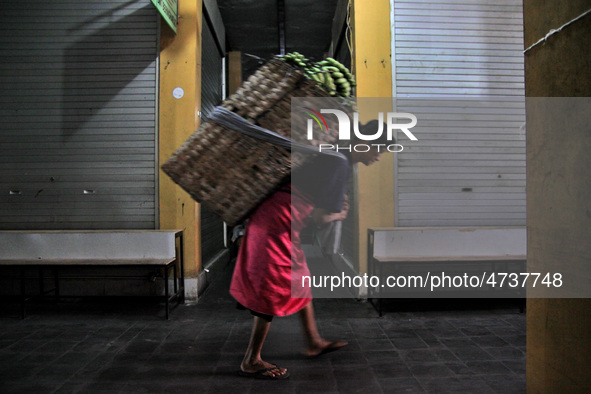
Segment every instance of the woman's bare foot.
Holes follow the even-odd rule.
[[[315,357],[341,349],[343,347],[348,345],[348,342],[343,340],[333,341],[322,340],[316,343],[315,343],[305,351],[305,355],[309,357]]]
[[[243,362],[240,367],[241,371],[247,374],[258,374],[258,377],[277,378],[279,379],[288,376],[287,369],[281,368],[277,366],[266,362],[261,359],[248,363]]]

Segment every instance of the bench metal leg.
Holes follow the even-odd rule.
[[[522,315],[526,310],[527,299],[525,298],[521,298],[523,299],[519,300],[519,310]]]
[[[174,289],[174,293],[178,298],[178,282],[177,284],[178,278],[177,266],[175,263],[173,266],[173,279]]]
[[[21,267],[20,272],[21,276],[20,280],[21,292],[21,319],[25,319],[26,315],[26,299],[25,278],[25,267]]]
[[[168,274],[168,266],[164,266],[164,274],[165,294],[165,312],[166,320],[170,319],[169,318],[169,286],[168,279],[169,281]]]
[[[379,296],[378,303],[378,311],[379,317],[383,317],[382,299],[383,297],[382,290],[381,286],[378,290],[378,298]],[[380,280],[382,280],[384,276],[383,273],[383,264],[381,263],[379,263],[379,274]]]
[[[370,287],[368,293],[368,300],[374,307],[378,313],[379,317],[383,317],[382,300],[382,293],[380,285],[377,289]],[[370,277],[376,275],[376,270],[378,273],[378,277],[382,280],[383,274],[383,269],[382,264],[376,261],[372,258],[370,258],[369,263],[369,271]],[[378,266],[376,269],[376,264]]]
[[[39,297],[44,297],[48,294],[52,292],[54,293],[54,301],[59,302],[59,284],[58,267],[39,267]],[[44,269],[49,268],[53,276],[54,283],[54,287],[51,289],[45,290],[45,282]],[[51,275],[50,278],[51,280]]]
[[[164,272],[164,282],[166,317],[168,321],[171,309],[184,302],[184,288],[182,268],[182,264],[180,264],[180,274],[181,278],[179,278],[179,259],[164,267],[163,266]],[[170,278],[173,282],[173,292],[170,291]],[[173,300],[177,301],[174,305],[170,305]],[[172,278],[170,274],[171,269],[173,273]]]
[[[45,293],[44,289],[44,285],[43,268],[41,267],[39,267],[39,294],[42,295]]]
[[[180,287],[179,285],[180,293],[180,302],[183,303],[185,302],[185,298],[184,277],[184,263],[183,240],[183,234],[181,231],[178,236],[179,240],[179,255],[177,260],[178,260],[180,275]]]
[[[58,302],[59,302],[60,291],[59,284],[59,279],[58,268],[56,267],[53,268],[54,278],[54,289],[55,301]]]

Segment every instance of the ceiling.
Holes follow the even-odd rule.
[[[328,50],[331,42],[331,31],[338,0],[216,0],[225,26],[227,51],[240,51],[243,55],[243,75],[248,76],[265,61],[275,55],[280,54],[283,46],[286,53],[297,51],[312,59],[321,59]]]

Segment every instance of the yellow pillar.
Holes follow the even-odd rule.
[[[352,66],[357,82],[357,97],[361,98],[359,107],[360,121],[364,123],[375,117],[377,112],[392,112],[392,73],[391,50],[390,4],[389,0],[353,0],[353,57]],[[359,164],[357,179],[357,194],[358,208],[357,229],[359,273],[367,272],[367,231],[368,227],[394,226],[394,155],[387,153],[382,155],[380,161],[369,168]],[[366,116],[364,113],[364,107],[372,107]],[[383,99],[366,101],[362,98],[379,98]]]
[[[179,0],[179,18],[176,36],[166,24],[162,22],[161,35],[160,73],[159,126],[159,163],[164,163],[198,127],[200,120],[198,115],[201,104],[201,50],[202,0]],[[201,266],[199,205],[164,173],[159,171],[159,193],[160,227],[164,229],[184,229],[185,277],[196,278]]]
[[[242,83],[242,53],[238,51],[232,51],[228,53],[228,95],[231,95],[236,92]]]

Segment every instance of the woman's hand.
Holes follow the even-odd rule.
[[[335,213],[332,214],[331,221],[340,220],[344,220],[346,219],[348,215],[349,207],[350,207],[348,201],[345,201],[343,205],[343,208],[341,212]]]
[[[348,198],[346,194],[345,196],[343,205],[343,209],[340,212],[332,213],[324,209],[315,209],[313,214],[313,218],[316,225],[320,226],[324,224],[338,220],[346,220],[350,206],[348,202]]]

